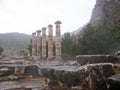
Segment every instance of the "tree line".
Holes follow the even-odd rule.
[[[99,25],[94,26],[90,23],[86,25],[83,29],[81,33],[82,34],[76,35],[78,36],[72,35],[69,33],[65,33],[62,38],[62,48],[63,58],[71,58],[72,55],[73,57],[77,55],[90,54],[111,54],[119,50],[120,50],[120,25],[115,25],[104,23],[99,24]]]

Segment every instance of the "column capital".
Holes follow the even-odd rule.
[[[38,30],[36,32],[38,36],[41,32],[41,30]]]
[[[61,24],[63,22],[59,21],[56,21],[55,24]]]
[[[40,30],[35,31],[38,33],[39,33],[42,31]]]
[[[48,27],[49,29],[49,27],[53,27],[53,25],[49,24]]]
[[[36,32],[33,32],[32,35],[35,36],[36,34]]]
[[[46,27],[43,27],[42,30],[46,30]]]

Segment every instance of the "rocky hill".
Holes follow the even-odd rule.
[[[93,10],[90,22],[93,24],[96,24],[102,21],[105,21],[110,24],[120,24],[120,0],[96,0],[96,4]]]
[[[81,27],[77,29],[70,33],[76,35],[82,30],[82,27]]]
[[[119,25],[120,23],[120,0],[96,0],[96,3],[93,9],[92,13],[91,18],[88,24],[90,23],[90,24],[94,26],[98,25],[102,22],[105,22],[110,25]],[[81,37],[82,36],[82,32],[83,32],[81,28],[80,30],[78,29],[76,36],[79,37],[80,36]],[[83,28],[86,27],[85,25]]]
[[[19,33],[7,33],[3,34],[0,34],[0,47],[4,48],[4,54],[11,55],[15,55],[15,54],[20,52],[22,50],[26,50],[27,47],[30,41],[31,37],[30,35]]]

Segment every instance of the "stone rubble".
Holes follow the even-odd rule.
[[[107,83],[109,90],[120,90],[120,74],[115,74],[117,75],[114,75],[108,78]]]
[[[82,66],[76,61],[66,61],[68,62],[62,61],[52,61],[46,60],[48,61],[42,60],[37,60],[36,58],[30,57],[21,57],[11,58],[3,57],[5,58],[0,58],[0,90],[108,90],[108,86],[106,84],[108,80],[107,78],[111,77],[112,75],[119,74],[120,72],[120,64],[109,63],[105,63],[87,64]],[[22,89],[17,89],[19,88],[24,88]],[[22,82],[23,84],[20,83]]]
[[[72,88],[70,87],[80,86],[84,89],[91,90],[107,90],[106,83],[107,78],[113,75],[114,75],[113,67],[114,66],[110,63],[103,64],[105,63],[101,64],[103,63],[99,64],[89,64],[84,66],[77,69],[73,68],[75,67],[65,66],[65,68],[62,67],[64,66],[55,67],[47,69],[43,69],[43,71],[41,71],[43,75],[44,76],[48,78],[50,78],[51,81],[54,80],[58,81],[65,85],[66,86]],[[70,69],[65,69],[68,68]]]

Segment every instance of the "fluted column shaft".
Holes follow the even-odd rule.
[[[36,33],[32,33],[32,56],[36,56],[36,50],[37,52],[36,47]]]
[[[40,56],[40,53],[41,49],[40,51],[41,47],[40,49],[41,45],[40,46],[41,42],[41,35],[40,37],[41,31],[39,30],[35,31],[37,32],[37,56]]]
[[[46,58],[46,28],[42,28],[42,59],[45,60],[46,60],[47,56]]]
[[[61,59],[61,26],[60,28],[61,21],[57,21],[55,22],[56,26],[56,59]]]
[[[53,31],[52,27],[54,27],[52,25],[48,25],[48,59],[52,59],[53,57]]]

